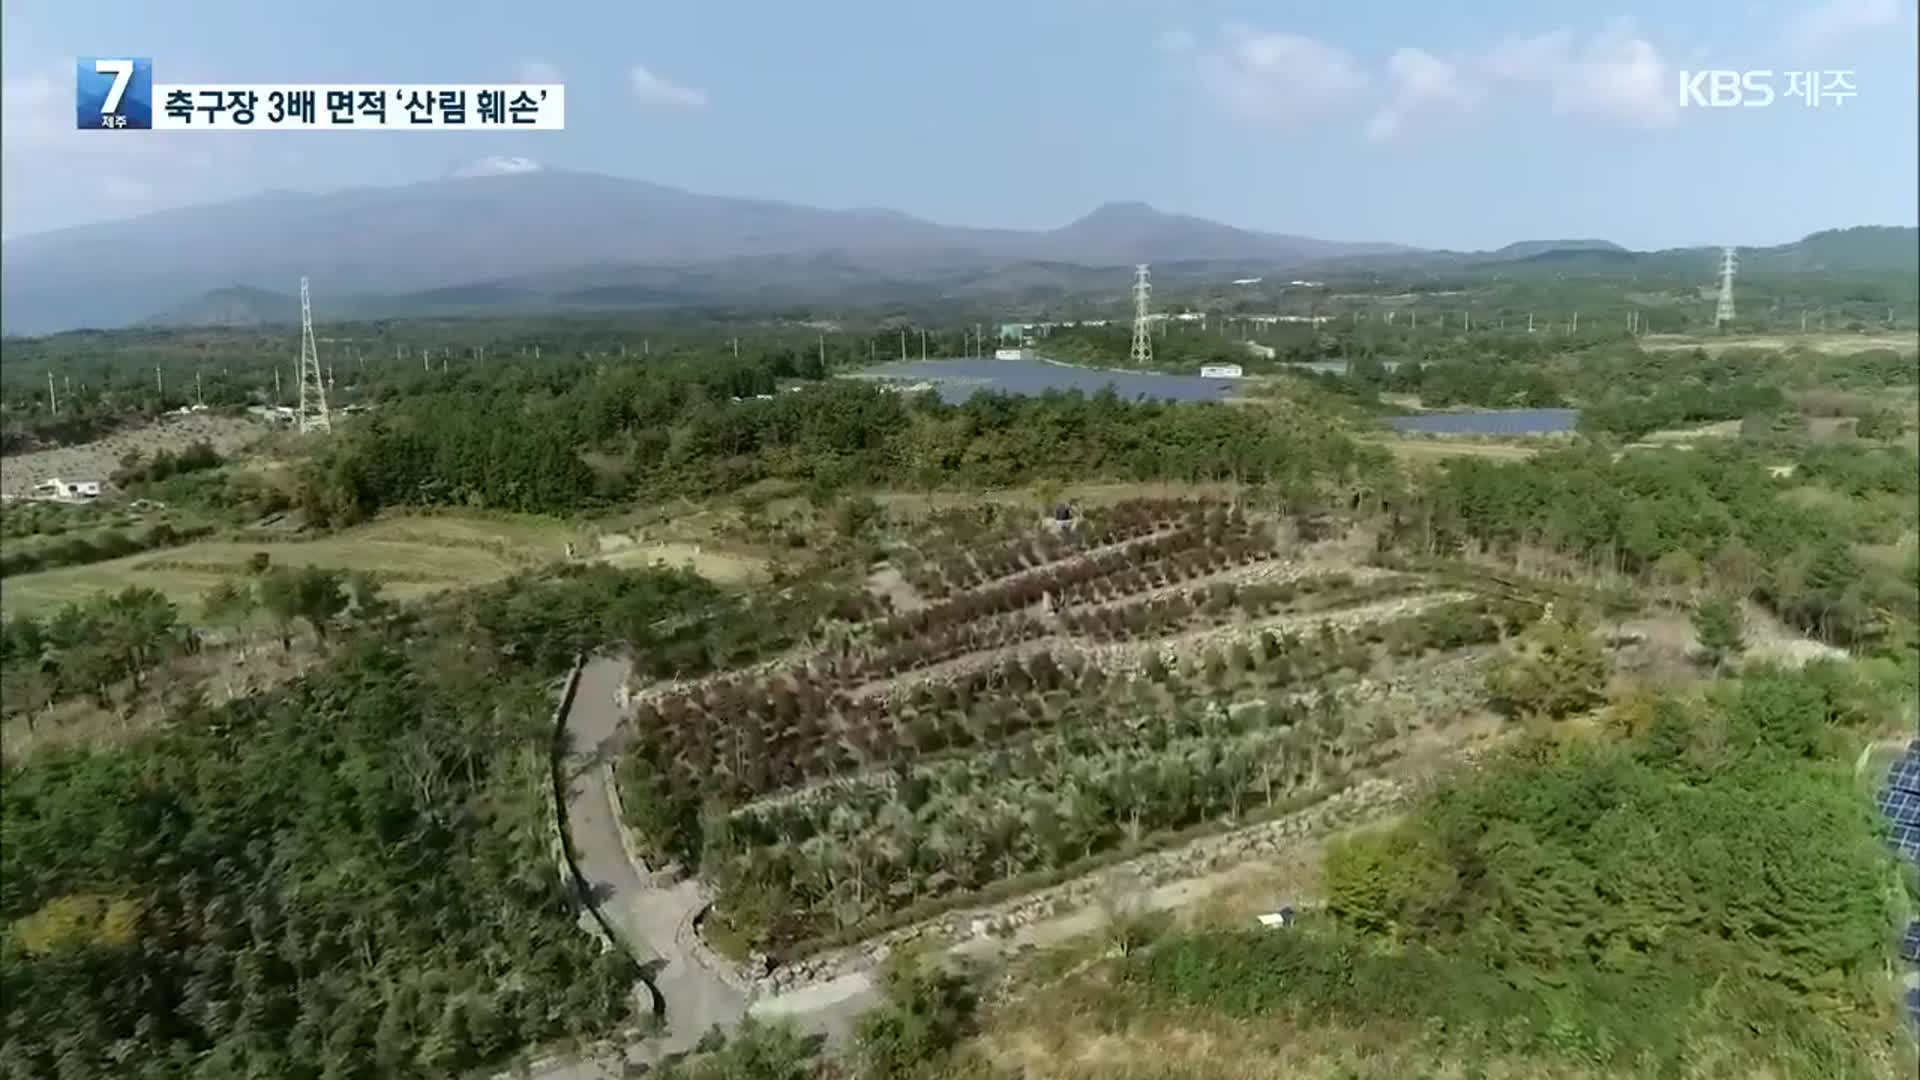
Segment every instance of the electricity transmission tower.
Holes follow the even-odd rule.
[[[303,277],[300,284],[302,323],[302,336],[299,366],[299,399],[296,417],[298,430],[303,433],[311,431],[330,432],[330,417],[325,395],[325,382],[318,357],[313,329],[307,278]]]
[[[1133,336],[1130,356],[1133,364],[1140,366],[1151,365],[1152,353],[1149,316],[1149,305],[1150,289],[1148,264],[1138,264],[1133,288],[1134,308]]]
[[[1720,288],[1715,316],[1716,327],[1732,321],[1735,316],[1735,310],[1733,292],[1733,283],[1737,267],[1736,250],[1732,247],[1726,247],[1723,251]]]

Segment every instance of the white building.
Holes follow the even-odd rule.
[[[99,497],[103,488],[100,481],[65,481],[58,478],[50,478],[35,486],[32,493],[32,498],[66,501],[83,501]]]
[[[1202,365],[1199,373],[1202,378],[1237,379],[1243,377],[1243,370],[1241,365],[1235,364],[1218,363]]]

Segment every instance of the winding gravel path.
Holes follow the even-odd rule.
[[[694,880],[658,887],[645,878],[645,870],[626,858],[606,784],[622,712],[616,697],[630,670],[622,660],[596,657],[584,667],[567,722],[573,745],[564,766],[568,780],[568,824],[580,870],[593,901],[645,970],[664,1003],[666,1030],[658,1052],[671,1053],[691,1047],[714,1025],[730,1030],[745,1012],[747,994],[732,987],[678,947],[679,933],[705,903]]]
[[[750,995],[705,967],[686,945],[693,918],[707,901],[696,879],[656,885],[646,868],[627,858],[608,789],[623,711],[617,698],[631,670],[624,660],[599,656],[584,665],[565,723],[571,746],[562,764],[567,783],[567,828],[578,868],[592,903],[645,972],[664,1009],[665,1031],[598,1058],[549,1060],[532,1066],[531,1075],[541,1080],[590,1080],[622,1076],[624,1065],[645,1063],[690,1050],[711,1028],[732,1031],[749,1011],[786,1018],[805,1029],[837,1037],[849,1031],[853,1018],[873,1000],[871,982],[863,976],[847,979],[832,992],[807,991],[750,1002]]]

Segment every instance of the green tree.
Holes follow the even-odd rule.
[[[1702,650],[1711,664],[1717,668],[1729,658],[1738,656],[1745,649],[1745,624],[1744,615],[1736,600],[1723,594],[1716,593],[1700,600],[1692,611],[1691,620],[1695,635]]]
[[[703,1053],[689,1060],[668,1065],[658,1073],[658,1080],[809,1080],[817,1074],[811,1062],[814,1056],[813,1043],[786,1023],[768,1023],[749,1016],[718,1050]]]
[[[1603,700],[1608,674],[1605,656],[1592,631],[1579,616],[1570,615],[1541,622],[1521,637],[1509,651],[1489,661],[1485,675],[1488,690],[1496,705],[1510,715],[1561,718],[1590,708]]]
[[[1329,844],[1323,861],[1328,910],[1346,925],[1367,933],[1383,935],[1398,940],[1432,924],[1436,916],[1453,902],[1458,885],[1458,875],[1439,839],[1425,824],[1414,820],[1385,830],[1362,832]]]
[[[283,649],[291,649],[290,627],[295,619],[305,620],[323,642],[327,639],[335,619],[347,608],[350,599],[344,589],[340,572],[316,566],[295,568],[274,568],[261,579],[260,596],[262,605],[273,617],[280,628]]]
[[[249,583],[227,580],[217,584],[204,595],[201,602],[201,615],[206,623],[229,631],[234,634],[242,659],[246,653],[246,636],[243,630],[259,609],[259,596]]]
[[[925,1063],[937,1060],[974,1029],[977,1000],[965,977],[923,962],[910,952],[892,957],[881,974],[880,987],[886,1001],[860,1018],[855,1031],[859,1052],[869,1076],[881,1080],[906,1076]]]

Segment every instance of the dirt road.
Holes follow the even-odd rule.
[[[607,788],[607,770],[600,766],[609,758],[622,713],[615,696],[629,673],[625,662],[600,657],[585,665],[567,722],[573,745],[565,765],[568,778],[568,825],[580,870],[593,901],[640,963],[664,1001],[666,1030],[657,1052],[664,1054],[690,1048],[712,1026],[731,1029],[745,1012],[746,995],[705,968],[678,946],[680,930],[705,903],[694,880],[657,886],[629,860],[622,846]]]

